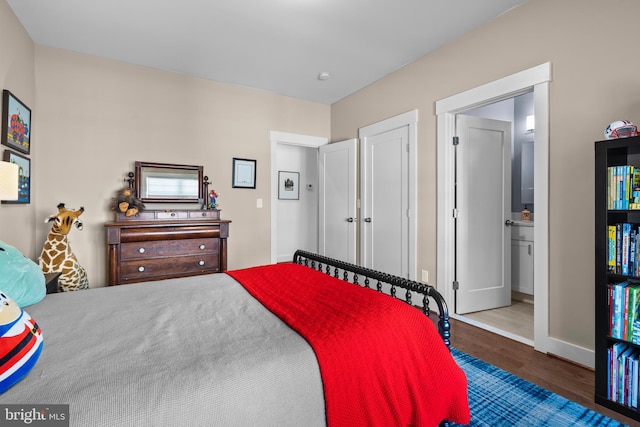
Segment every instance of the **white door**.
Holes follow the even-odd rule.
[[[357,206],[357,140],[353,139],[323,146],[319,148],[319,254],[351,263],[356,263]]]
[[[460,314],[511,305],[511,229],[507,222],[511,216],[511,123],[507,122],[462,115],[456,115],[456,131],[459,142],[456,148],[456,188],[456,211],[455,239],[456,243],[455,280],[458,285],[456,294],[455,313]]]
[[[402,126],[394,129],[367,136],[361,138],[361,219],[360,250],[362,266],[408,278],[410,273],[409,252],[410,239],[409,220],[409,126]]]

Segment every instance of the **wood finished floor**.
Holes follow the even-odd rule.
[[[512,305],[496,309],[477,312],[463,315],[465,317],[476,321],[511,333],[525,338],[533,342],[534,339],[534,304],[516,300],[512,300]]]
[[[595,376],[594,371],[559,358],[541,353],[529,346],[465,323],[452,319],[452,346],[479,359],[483,360],[528,381],[547,389],[597,412],[630,426],[640,427],[640,422],[621,415],[609,409],[594,403],[594,388]]]

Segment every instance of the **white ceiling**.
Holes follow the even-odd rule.
[[[6,0],[35,43],[222,82],[241,85],[326,104],[331,104],[478,27],[527,0],[163,0]],[[320,72],[330,72],[331,78],[322,82],[317,78]]]

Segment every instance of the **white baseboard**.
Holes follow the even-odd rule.
[[[591,369],[595,369],[595,351],[593,350],[551,337],[548,337],[548,353],[555,355],[582,365]]]
[[[591,369],[595,369],[595,352],[596,351],[548,336],[546,348],[548,353],[573,362]],[[534,343],[533,341],[500,329],[466,317],[452,313],[451,318],[473,325],[497,334],[533,347]]]

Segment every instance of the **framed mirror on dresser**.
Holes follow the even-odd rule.
[[[203,176],[203,167],[145,162],[135,162],[135,173],[129,173],[129,186],[135,195],[141,194],[140,200],[148,207],[148,203],[180,203],[181,209],[146,209],[129,216],[122,212],[116,212],[114,221],[106,223],[108,254],[108,286],[220,272],[227,270],[227,242],[230,220],[221,219],[219,209],[205,209],[208,205],[207,196],[208,177]],[[183,209],[185,203],[194,205],[194,209]]]

